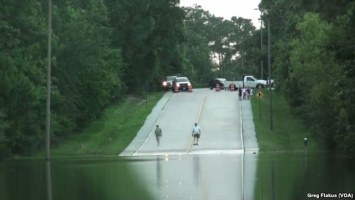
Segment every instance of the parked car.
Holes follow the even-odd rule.
[[[216,87],[217,82],[220,86],[220,89],[223,90],[224,88],[224,82],[227,80],[224,78],[215,78],[209,82],[209,87],[211,90]]]
[[[165,80],[162,82],[162,86],[164,90],[168,90],[172,88],[172,83],[177,76],[167,76]]]
[[[178,87],[176,88],[180,91],[187,91],[189,86],[191,86],[191,84],[188,78],[186,77],[176,77],[172,83],[172,90],[174,93],[175,87],[176,86]]]

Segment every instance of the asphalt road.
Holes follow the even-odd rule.
[[[223,91],[217,92],[215,90],[203,89],[195,89],[192,93],[184,92],[176,93],[171,96],[156,123],[160,126],[163,132],[163,136],[161,140],[160,146],[157,146],[153,127],[146,139],[134,153],[133,156],[148,155],[169,155],[192,154],[239,153],[243,152],[243,145],[241,133],[240,107],[236,92]],[[192,145],[192,130],[194,122],[197,122],[201,128],[201,135],[198,146]]]
[[[140,176],[141,180],[158,199],[252,199],[253,196],[257,157],[254,153],[257,149],[257,146],[251,112],[250,101],[238,101],[237,92],[203,89],[195,89],[190,93],[186,92],[174,93],[168,92],[156,106],[133,141],[120,156],[125,156],[143,162],[133,162],[132,167]],[[193,145],[192,129],[195,122],[200,125],[202,133],[198,145]],[[163,132],[160,146],[157,145],[154,132],[156,124],[159,124]]]

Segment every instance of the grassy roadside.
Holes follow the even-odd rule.
[[[113,104],[104,111],[103,117],[95,122],[81,133],[73,136],[58,146],[51,146],[51,157],[75,157],[98,156],[114,156],[125,149],[127,145],[131,142],[156,104],[165,93],[160,92],[149,93],[147,105],[144,100],[131,97],[127,97],[124,102]],[[262,89],[263,97],[260,101],[255,95],[251,100],[255,129],[260,151],[296,151],[304,149],[303,138],[307,137],[309,142],[308,150],[319,150],[320,148],[315,141],[315,139],[307,129],[302,125],[301,121],[292,115],[289,107],[283,95],[273,92],[273,131],[270,130],[269,115],[269,93],[267,89]],[[44,157],[44,151],[34,156],[35,157]],[[260,116],[260,104],[261,106],[261,119]],[[258,92],[254,90],[254,95]]]
[[[153,93],[149,93],[147,103],[145,100],[131,97],[127,97],[124,102],[113,104],[104,111],[103,117],[93,123],[80,134],[72,136],[58,146],[51,146],[51,157],[71,157],[102,156],[117,156],[119,152],[123,151],[133,139],[144,123],[145,119],[149,115],[156,104],[165,93],[160,92]],[[35,156],[44,156],[43,152]]]
[[[301,120],[291,114],[290,108],[282,94],[272,91],[273,123],[273,130],[270,129],[269,94],[269,89],[261,89],[260,91],[264,94],[260,101],[255,94],[251,101],[256,134],[256,135],[260,151],[293,151],[304,150],[303,138],[304,140],[305,136],[308,140],[308,145],[307,149],[315,151],[320,150],[320,147],[317,143],[315,138],[307,128],[302,125]],[[257,95],[258,89],[253,92]],[[261,112],[259,111],[261,106]]]
[[[282,93],[272,91],[273,123],[273,130],[270,130],[269,93],[268,88],[259,90],[264,94],[260,101],[255,94],[251,101],[254,122],[257,140],[261,153],[258,158],[256,176],[258,181],[256,182],[254,192],[254,199],[273,199],[275,190],[278,199],[286,199],[295,194],[299,194],[301,189],[304,184],[305,178],[305,174],[309,175],[307,164],[307,157],[309,152],[321,151],[321,147],[317,143],[315,138],[307,128],[302,123],[297,117],[291,114],[291,109]],[[308,146],[306,152],[303,141],[306,136],[308,140]],[[272,185],[275,181],[277,183],[274,190]],[[253,92],[257,95],[258,88]],[[310,164],[312,159],[309,159]]]

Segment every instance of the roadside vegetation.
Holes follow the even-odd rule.
[[[87,128],[81,132],[70,137],[58,145],[51,146],[51,157],[81,157],[104,156],[116,156],[126,148],[133,139],[156,104],[164,94],[163,92],[154,92],[148,94],[147,105],[145,99],[131,96],[127,96],[121,103],[117,102],[105,109],[101,118],[95,121]],[[266,89],[262,89],[264,96],[260,101],[255,95],[251,100],[255,129],[260,150],[264,152],[275,151],[298,151],[305,150],[303,139],[307,136],[308,141],[307,151],[320,151],[321,147],[311,131],[306,128],[302,121],[291,113],[290,107],[284,97],[282,93],[273,92],[273,130],[270,130],[269,115],[269,91]],[[44,152],[36,153],[34,157],[44,157]],[[260,105],[261,107],[261,119],[260,116]]]
[[[254,92],[255,95],[259,90],[265,95],[260,99],[254,95],[251,100],[253,116],[257,140],[260,151],[298,151],[307,149],[311,151],[320,151],[321,147],[320,143],[311,132],[310,130],[305,127],[300,118],[291,113],[291,109],[282,93],[273,91],[272,93],[273,129],[270,129],[269,90],[265,89],[257,90],[257,88]],[[304,142],[304,138],[308,138],[308,144],[306,149],[305,147]]]
[[[171,75],[187,76],[196,88],[206,84],[213,78],[220,77],[232,80],[245,74],[257,76],[262,79],[267,79],[268,59],[267,47],[271,47],[271,66],[273,77],[278,83],[281,91],[290,107],[291,113],[298,117],[308,130],[329,150],[355,152],[355,93],[353,87],[355,83],[354,52],[355,34],[355,2],[351,0],[328,1],[284,0],[261,0],[259,7],[264,26],[261,30],[256,28],[249,19],[235,16],[228,20],[214,15],[199,6],[184,8],[179,7],[179,0],[133,0],[129,1],[101,0],[66,0],[53,2],[52,25],[51,117],[51,141],[54,146],[59,144],[88,128],[95,121],[102,118],[104,110],[117,102],[124,102],[124,96],[131,94],[138,96],[142,94],[145,88],[158,88],[165,77]],[[47,63],[47,16],[48,8],[47,1],[39,0],[28,0],[19,4],[10,0],[3,0],[0,9],[0,30],[2,35],[0,44],[0,157],[19,155],[29,156],[45,148]],[[289,133],[276,133],[290,139]],[[264,64],[262,70],[259,66],[261,60]]]
[[[87,128],[81,132],[70,137],[58,145],[51,146],[51,157],[81,157],[104,156],[116,156],[127,147],[133,139],[156,104],[164,94],[163,92],[149,93],[147,104],[144,98],[128,96],[120,103],[117,102],[105,109],[101,118],[95,121]],[[321,151],[321,146],[315,137],[305,126],[300,119],[291,113],[291,109],[284,97],[280,92],[273,91],[273,130],[270,130],[269,115],[269,93],[268,89],[262,89],[264,96],[260,101],[255,95],[251,101],[256,134],[260,151],[264,152],[275,151],[301,151],[306,149],[309,151]],[[308,146],[305,148],[303,141],[306,136],[308,140]],[[44,153],[42,152],[33,157],[44,157]],[[261,107],[261,119],[260,116],[260,105]]]
[[[140,98],[129,96],[121,103],[116,103],[110,106],[103,112],[103,116],[81,132],[66,139],[62,144],[51,147],[51,157],[72,157],[111,156],[116,156],[127,147],[136,135],[136,134],[143,125],[147,117],[151,112],[154,107],[164,94],[163,92],[148,93],[148,102],[144,98]],[[36,155],[44,157],[43,153]]]

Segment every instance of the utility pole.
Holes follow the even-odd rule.
[[[46,162],[46,166],[47,186],[47,198],[48,200],[52,200],[52,188],[51,184],[50,155],[50,138],[51,116],[51,111],[50,107],[51,103],[51,46],[52,24],[52,0],[48,0],[48,36],[47,63],[47,89],[46,110],[46,145],[45,143],[46,149],[46,154],[45,158]]]
[[[263,21],[261,17],[262,16],[262,12],[260,15],[260,21],[261,25],[260,25],[261,41],[261,69],[260,67],[261,74],[261,78],[263,81],[263,56],[262,58],[263,52],[263,40],[262,27]]]
[[[270,21],[269,17],[267,17],[268,35],[268,74],[268,79],[269,97],[269,105],[270,123],[270,130],[273,130],[273,116],[272,99],[271,80],[271,47],[270,36],[271,38],[270,29]],[[262,27],[262,22],[263,22],[262,18],[263,12],[257,8],[253,9],[255,10],[259,10],[261,13],[260,17],[261,23],[261,29],[260,27],[261,35],[261,52],[263,52],[263,46]],[[263,60],[261,57],[261,79],[263,79]]]
[[[268,17],[268,70],[269,76],[268,80],[269,94],[269,104],[270,122],[270,130],[273,130],[273,117],[272,102],[272,98],[271,81],[271,50],[270,33],[270,21]]]
[[[259,10],[260,12],[260,31],[261,35],[260,40],[261,38],[260,42],[261,40],[260,45],[260,52],[261,50],[260,59],[260,70],[261,76],[260,76],[263,81],[263,55],[262,57],[263,53],[263,33],[262,28],[263,30],[263,26],[262,13],[263,15],[262,11],[257,8],[253,9],[255,10]]]
[[[51,116],[51,112],[50,108],[51,100],[51,46],[52,20],[52,1],[50,0],[48,2],[48,40],[47,59],[47,90],[46,109],[46,156],[45,158],[47,161],[50,160],[50,134]]]

